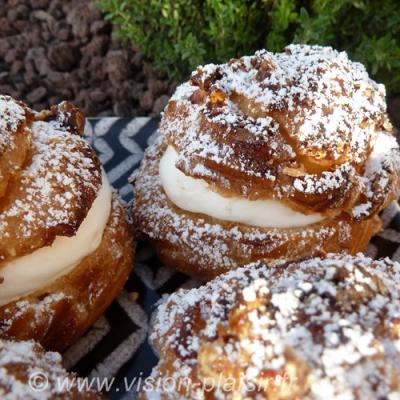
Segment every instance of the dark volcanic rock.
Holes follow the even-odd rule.
[[[114,115],[121,117],[127,117],[131,116],[133,112],[132,107],[132,105],[127,101],[119,101],[114,104],[113,109]]]
[[[154,100],[154,97],[151,91],[150,90],[146,90],[148,91],[144,92],[140,99],[140,105],[143,110],[147,112],[151,111],[152,109],[153,104]]]
[[[52,65],[56,70],[61,71],[71,71],[79,63],[81,55],[79,47],[68,43],[63,42],[50,45],[48,52],[48,57]]]
[[[149,65],[145,65],[142,54],[133,46],[113,38],[111,24],[104,19],[96,2],[87,0],[7,0],[7,7],[0,7],[0,93],[5,93],[26,101],[34,108],[49,107],[64,100],[76,102],[88,116],[104,115],[132,116],[152,113],[157,114],[164,108],[171,90],[162,74],[154,73]]]
[[[105,35],[100,35],[102,36],[97,36],[92,39],[92,41],[85,46],[82,52],[86,55],[90,57],[93,57],[98,55],[103,56],[104,56],[107,51],[110,39],[109,36]]]
[[[3,58],[4,58],[11,46],[9,41],[5,38],[0,38],[0,57]]]
[[[169,96],[164,94],[165,95],[162,95],[156,99],[153,105],[152,113],[155,114],[159,114],[163,111],[167,104],[169,99]]]
[[[43,8],[44,9],[48,7],[50,2],[50,0],[30,0],[30,3],[33,9]]]
[[[47,90],[45,87],[41,86],[33,90],[26,95],[26,101],[30,104],[34,104],[38,102],[43,99],[46,95],[47,94]]]
[[[61,41],[66,41],[70,38],[71,34],[71,28],[66,21],[58,21],[53,24],[52,23],[52,27],[51,31],[55,38]]]
[[[106,71],[111,82],[113,85],[117,86],[123,81],[127,79],[129,74],[129,69],[127,57],[126,53],[122,50],[115,50],[108,52],[105,62],[106,62]]]

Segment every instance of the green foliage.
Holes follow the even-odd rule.
[[[291,42],[330,45],[340,50],[346,50],[351,58],[365,64],[372,75],[378,80],[386,84],[391,91],[400,91],[400,8],[397,0],[197,0],[98,0],[107,17],[118,27],[118,35],[138,45],[156,68],[167,73],[171,80],[184,80],[197,65],[212,62],[224,62],[230,58],[252,53],[259,48],[266,48],[273,51],[278,51]]]

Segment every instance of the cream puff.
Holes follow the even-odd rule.
[[[85,119],[82,113],[71,104],[62,103],[48,111],[34,112],[24,104],[5,96],[0,96],[0,339],[28,340],[32,339],[42,344],[46,349],[63,350],[77,339],[103,312],[120,291],[126,281],[133,264],[133,239],[132,228],[125,211],[111,187],[95,153],[82,137]]]
[[[143,388],[142,399],[216,399],[331,400],[398,399],[400,394],[400,264],[388,260],[374,261],[360,254],[356,256],[345,256],[330,254],[324,259],[317,258],[304,261],[280,264],[272,268],[260,261],[220,276],[200,288],[179,291],[173,294],[160,305],[153,320],[152,343],[161,358]]]
[[[205,280],[248,263],[261,260],[270,264],[284,260],[293,260],[335,252],[356,253],[365,249],[370,239],[381,227],[379,212],[399,195],[400,154],[398,145],[386,111],[385,87],[371,80],[362,64],[350,61],[345,53],[321,46],[290,45],[281,53],[258,51],[255,55],[232,60],[225,64],[200,66],[187,82],[178,87],[166,108],[160,124],[161,137],[147,150],[140,169],[134,176],[135,198],[134,213],[139,230],[152,242],[161,260],[167,265]]]
[[[74,374],[68,373],[63,367],[60,353],[50,352],[45,352],[43,348],[38,344],[32,341],[24,341],[18,342],[3,340],[0,339],[0,395],[1,399],[18,400],[99,400],[104,398],[101,394],[89,389],[89,381],[87,386],[80,384],[78,379]]]

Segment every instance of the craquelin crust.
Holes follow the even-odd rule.
[[[142,392],[142,399],[189,399],[208,400],[241,399],[305,400],[350,398],[356,400],[387,398],[395,398],[400,394],[399,309],[400,301],[398,288],[400,280],[400,264],[388,260],[374,261],[360,254],[355,257],[330,254],[324,259],[312,259],[294,263],[281,264],[272,269],[262,263],[255,263],[220,276],[206,285],[190,290],[179,290],[163,301],[155,313],[150,341],[161,358],[151,374],[152,387]]]
[[[43,348],[37,343],[30,341],[16,342],[12,341],[0,340],[0,395],[2,399],[23,400],[35,400],[39,399],[56,400],[98,400],[103,399],[102,395],[92,390],[85,390],[84,384],[80,389],[75,374],[69,373],[63,368],[60,354],[52,352],[45,352]]]
[[[13,110],[0,115],[0,145],[3,141],[8,143],[6,151],[0,152],[0,266],[14,258],[28,254],[39,248],[50,245],[57,236],[73,236],[86,216],[102,184],[100,163],[94,151],[82,137],[84,116],[76,107],[68,103],[62,103],[48,111],[37,113],[5,96],[0,96],[0,107]]]
[[[339,53],[328,47],[291,45],[282,53],[257,52],[254,56],[233,59],[226,64],[201,66],[193,73],[190,81],[180,86],[166,107],[159,129],[165,134],[167,143],[173,146],[180,155],[177,165],[186,175],[204,179],[216,190],[226,195],[241,195],[251,199],[262,198],[277,198],[303,213],[326,212],[334,213],[353,209],[358,203],[366,203],[363,193],[370,187],[356,177],[362,174],[379,132],[383,135],[393,136],[393,129],[387,117],[384,87],[371,80],[361,64],[351,62],[345,53]],[[399,186],[398,176],[391,173],[385,185],[374,190],[386,193]],[[371,197],[370,202],[379,201]]]
[[[51,350],[62,351],[78,339],[101,315],[122,289],[127,279],[133,265],[133,248],[132,228],[126,217],[126,211],[120,204],[116,195],[114,195],[111,213],[100,244],[96,251],[86,257],[70,272],[45,287],[6,305],[0,307],[0,339],[26,340],[32,339],[42,344],[44,348]]]
[[[0,143],[0,199],[6,192],[9,180],[20,171],[28,155],[31,144],[31,137],[28,127],[33,119],[33,114],[24,104],[17,101],[8,96],[0,96],[1,112],[5,117],[0,123],[1,136]]]
[[[351,62],[346,55],[327,47],[298,45],[291,45],[282,53],[257,52],[254,56],[233,59],[228,64],[200,66],[192,75],[191,80],[178,87],[165,110],[160,126],[161,138],[148,148],[141,166],[134,179],[135,197],[134,212],[138,229],[150,239],[164,264],[204,280],[253,261],[262,260],[270,264],[280,260],[293,260],[335,252],[356,253],[365,249],[372,235],[380,229],[379,212],[398,196],[400,191],[400,152],[393,129],[387,117],[384,87],[371,80],[362,64]],[[272,198],[300,213],[309,214],[317,212],[325,217],[321,222],[299,228],[262,228],[224,221],[180,209],[167,198],[159,179],[158,164],[168,145],[174,147],[179,156],[175,166],[188,176],[205,180],[213,190],[225,196],[239,196],[250,200]]]

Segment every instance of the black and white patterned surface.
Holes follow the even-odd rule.
[[[109,399],[137,399],[136,384],[149,375],[157,360],[147,341],[147,336],[150,317],[155,308],[155,304],[163,294],[172,292],[181,287],[193,287],[197,283],[182,274],[174,272],[162,266],[146,243],[139,243],[136,255],[136,263],[132,274],[122,294],[79,342],[70,348],[64,355],[65,365],[82,376],[109,378],[108,383],[111,387],[105,392]],[[117,188],[125,201],[132,200],[132,188],[128,183],[128,178],[139,165],[145,149],[157,134],[159,119],[142,118],[128,119],[114,118],[90,119],[86,128],[87,139],[98,153],[113,186]],[[370,256],[375,258],[387,256],[395,260],[400,260],[400,209],[398,204],[393,204],[381,214],[385,230],[373,239],[367,251]],[[130,293],[138,293],[137,301],[133,301]]]

